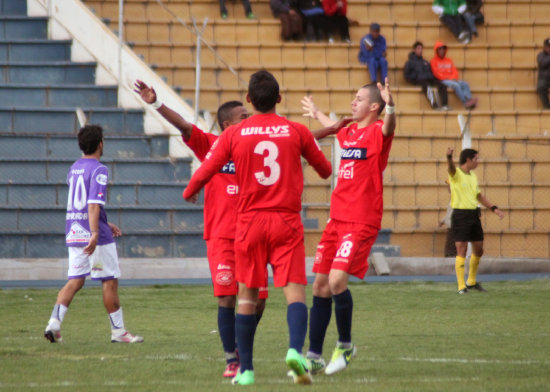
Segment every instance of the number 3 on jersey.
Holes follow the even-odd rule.
[[[276,183],[280,177],[280,165],[276,161],[279,154],[278,148],[276,144],[270,141],[262,141],[257,144],[254,150],[254,154],[264,155],[267,150],[268,155],[264,157],[264,171],[254,173],[257,180],[261,185],[267,186],[272,185]],[[269,176],[266,176],[266,166],[269,171]]]

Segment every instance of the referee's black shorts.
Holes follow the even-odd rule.
[[[484,236],[480,218],[481,213],[479,208],[473,210],[459,209],[453,209],[453,212],[451,216],[451,228],[455,243],[456,242],[476,242],[484,240]]]

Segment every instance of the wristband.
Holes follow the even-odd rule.
[[[157,99],[156,101],[150,104],[154,109],[158,110],[163,104]]]
[[[498,206],[494,205],[490,207],[490,210],[494,212],[497,208],[498,210]]]
[[[387,105],[385,109],[386,113],[386,114],[390,114],[390,115],[395,113],[395,106],[389,106]]]

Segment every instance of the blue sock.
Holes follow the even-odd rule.
[[[339,335],[339,342],[347,343],[351,342],[351,332],[352,322],[353,302],[351,293],[348,288],[345,291],[337,295],[332,295],[335,303],[335,313],[338,333]]]
[[[236,348],[235,341],[235,308],[230,308],[218,306],[218,328],[224,352],[228,354],[234,353]],[[230,362],[237,361],[236,355],[235,357],[227,360],[228,364]]]
[[[236,314],[236,333],[238,349],[239,349],[240,365],[241,372],[248,370],[253,370],[253,351],[254,337],[256,329],[256,315],[254,314],[250,315]]]
[[[303,303],[299,302],[295,302],[288,305],[287,312],[287,322],[289,330],[289,347],[294,349],[301,353],[304,344],[307,331],[307,321],[308,317],[307,306]]]
[[[332,298],[325,298],[314,296],[313,299],[313,305],[310,311],[309,347],[309,351],[316,354],[321,355],[323,347],[326,331],[330,322],[332,311]]]

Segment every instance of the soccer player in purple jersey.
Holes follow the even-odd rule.
[[[53,343],[62,341],[61,324],[71,302],[75,295],[84,285],[86,276],[90,275],[93,280],[102,281],[103,303],[108,313],[111,327],[111,342],[132,343],[143,342],[143,338],[129,333],[124,326],[123,315],[118,295],[118,278],[121,276],[114,237],[121,236],[121,231],[116,225],[109,223],[104,209],[108,179],[108,168],[98,161],[102,155],[104,144],[102,127],[95,125],[88,125],[80,129],[78,136],[79,146],[84,155],[72,165],[68,172],[67,181],[69,187],[66,218],[66,243],[69,253],[68,281],[59,292],[49,321],[44,333],[45,338]]]

